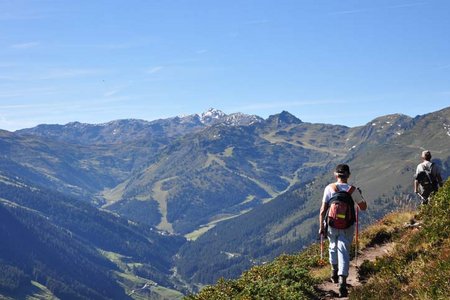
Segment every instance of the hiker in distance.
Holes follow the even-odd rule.
[[[331,280],[335,283],[339,283],[339,297],[346,297],[348,293],[347,288],[346,281],[349,271],[350,251],[355,229],[354,224],[356,220],[355,207],[355,202],[360,210],[367,210],[367,204],[363,198],[360,190],[347,182],[350,176],[350,167],[346,164],[340,164],[336,166],[334,174],[336,182],[330,184],[325,188],[319,217],[320,225],[319,234],[328,236],[329,242],[329,261],[331,265]]]
[[[414,178],[414,193],[418,195],[422,200],[422,204],[427,204],[430,194],[437,191],[439,187],[443,185],[441,174],[439,166],[431,162],[431,152],[428,150],[424,150],[421,155],[422,162],[417,166],[416,171]]]

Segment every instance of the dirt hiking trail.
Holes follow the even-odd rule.
[[[349,296],[351,293],[351,288],[354,287],[361,286],[365,282],[361,282],[358,277],[358,270],[360,265],[366,260],[371,261],[375,261],[376,257],[381,257],[389,253],[394,247],[394,243],[390,242],[388,243],[380,244],[372,247],[368,247],[358,253],[358,256],[356,260],[354,259],[350,262],[349,275],[347,279],[347,286],[349,290]],[[348,299],[348,297],[339,298],[338,284],[332,283],[331,280],[324,282],[317,286],[320,294],[320,299],[328,300],[331,299]]]

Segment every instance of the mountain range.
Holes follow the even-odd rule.
[[[422,149],[429,149],[442,169],[444,176],[448,176],[450,168],[450,107],[442,110],[413,118],[399,114],[379,117],[362,126],[352,128],[339,125],[306,123],[286,111],[264,119],[257,116],[238,113],[228,115],[214,108],[200,114],[151,121],[137,120],[119,120],[97,125],[75,122],[64,125],[43,125],[14,132],[0,131],[0,169],[2,228],[8,244],[0,250],[0,266],[14,270],[17,280],[0,277],[0,294],[13,295],[26,286],[26,293],[52,293],[57,296],[75,294],[88,298],[129,298],[140,297],[174,299],[181,296],[175,290],[183,292],[216,281],[219,277],[235,278],[251,266],[265,262],[284,252],[292,253],[311,243],[316,237],[318,211],[323,189],[332,179],[332,170],[335,164],[345,162],[350,164],[352,173],[351,181],[361,188],[370,208],[362,217],[363,225],[372,222],[397,206],[415,202],[412,193],[412,177]],[[82,281],[68,261],[85,260],[86,272],[102,281],[100,290],[89,281]],[[7,236],[11,226],[40,250],[35,252]],[[42,241],[53,240],[69,253],[56,254]],[[138,285],[146,286],[147,281],[152,283],[138,292]],[[17,285],[7,285],[2,282],[21,282]],[[8,251],[16,254],[14,260]]]

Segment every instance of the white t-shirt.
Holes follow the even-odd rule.
[[[325,188],[322,202],[328,203],[330,199],[335,192],[333,185],[335,184],[330,184]],[[360,191],[357,187],[353,192],[352,194],[352,198],[355,203],[360,203],[364,200]],[[347,191],[350,187],[351,185],[347,183],[336,183],[337,187],[339,191]]]
[[[431,168],[432,163],[429,161],[425,161],[417,165],[415,177],[416,179],[417,175],[418,174],[423,171],[425,171],[425,167],[426,168],[431,171],[432,176],[437,179],[439,172],[440,174],[439,166],[433,163],[433,167]]]

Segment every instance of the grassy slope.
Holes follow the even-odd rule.
[[[360,269],[360,274],[365,276],[367,283],[360,287],[351,291],[350,299],[447,299],[450,295],[450,286],[448,282],[450,275],[450,182],[449,180],[427,207],[423,207],[417,212],[406,211],[391,213],[376,223],[367,228],[361,235],[359,245],[361,249],[371,245],[388,241],[392,241],[397,245],[391,254],[372,263],[364,262]],[[329,267],[319,260],[320,246],[316,244],[296,255],[283,255],[268,264],[254,267],[235,280],[219,280],[216,285],[206,287],[199,293],[185,298],[189,300],[224,299],[320,299],[313,286],[326,279],[329,273]],[[413,217],[417,218],[421,224],[420,229],[404,226]]]
[[[375,294],[378,299],[450,299],[450,286],[449,282],[450,274],[450,180],[445,185],[433,199],[429,205],[422,207],[418,215],[419,220],[423,223],[421,229],[410,230],[398,238],[397,246],[394,253],[375,262],[363,265],[359,272],[371,276],[366,284],[352,293],[352,299],[373,299]]]

